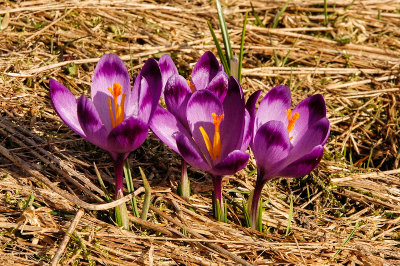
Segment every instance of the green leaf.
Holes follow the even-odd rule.
[[[141,219],[146,220],[147,218],[148,211],[150,206],[151,194],[151,189],[146,177],[146,176],[141,167],[139,167],[139,168],[143,182],[143,183],[145,190],[145,196],[142,210]]]
[[[227,62],[224,54],[222,51],[221,47],[217,38],[210,22],[208,21],[207,21],[210,32],[212,36],[217,49],[218,55],[221,61],[221,62],[224,67],[224,69],[228,76],[230,76],[230,69]]]
[[[251,224],[249,215],[245,201],[243,199],[242,204],[243,208],[243,212],[245,217],[246,226],[249,227],[251,227]]]
[[[290,0],[287,0],[283,7],[282,8],[277,14],[274,19],[273,23],[273,27],[271,27],[275,29],[277,26],[279,22],[279,20],[282,15],[285,11],[288,5]]]
[[[220,2],[218,1],[220,0],[216,0],[217,10],[219,22],[220,24],[223,41],[224,43],[225,51],[227,62],[230,62],[233,56],[232,49],[230,44],[230,40],[228,31]]]
[[[127,185],[127,188],[129,193],[133,193],[134,191],[133,181],[129,163],[127,159],[124,164],[124,174]],[[139,213],[135,196],[133,198],[132,196],[131,202],[133,213],[135,217],[139,217]]]
[[[257,225],[257,230],[260,232],[264,231],[262,229],[262,215],[264,211],[263,206],[263,201],[261,197],[260,198],[259,206],[258,219],[257,223],[256,227]]]
[[[289,213],[288,222],[286,230],[286,236],[288,236],[290,232],[290,230],[293,214],[293,195],[291,195],[290,198],[290,206]]]
[[[254,8],[251,2],[250,2],[252,10],[252,13],[255,18],[255,25],[256,25],[260,26],[265,27],[265,26],[259,17]]]
[[[242,78],[241,74],[243,61],[244,49],[245,34],[247,22],[248,15],[248,11],[247,13],[246,11],[245,16],[242,29],[241,42],[240,49],[239,60],[238,77],[239,83],[241,82]]]

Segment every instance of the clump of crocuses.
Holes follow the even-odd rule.
[[[206,52],[195,65],[190,82],[178,74],[171,74],[173,67],[165,61],[172,62],[168,57],[159,62],[167,66],[169,71],[164,71],[169,77],[165,84],[164,97],[167,109],[158,107],[151,122],[151,129],[168,146],[183,157],[183,159],[193,166],[208,172],[212,175],[214,190],[214,207],[216,218],[222,221],[224,217],[224,211],[222,195],[222,176],[233,174],[245,167],[248,161],[249,156],[246,152],[251,136],[249,115],[245,107],[245,103],[241,86],[235,78],[231,77],[229,81],[222,67],[211,52]],[[164,66],[160,66],[162,73]]]
[[[260,103],[257,113],[255,115],[255,109],[253,104],[248,104],[248,110],[251,116],[251,124],[254,124],[253,135],[252,140],[250,145],[253,152],[257,165],[257,179],[255,188],[249,200],[248,211],[252,228],[260,228],[258,223],[259,219],[259,204],[262,189],[266,182],[277,177],[300,177],[305,175],[317,167],[323,155],[324,150],[324,146],[328,138],[330,130],[330,124],[326,116],[326,105],[322,95],[318,94],[307,98],[299,103],[292,111],[291,108],[291,93],[288,87],[279,85],[270,90]],[[259,91],[251,96],[248,103],[252,103],[256,101],[260,93]]]
[[[50,80],[50,95],[54,108],[63,121],[74,131],[89,142],[109,152],[114,163],[115,177],[115,195],[116,199],[123,197],[123,168],[124,162],[130,153],[142,145],[147,136],[150,121],[158,104],[162,89],[162,82],[161,73],[157,61],[153,59],[148,59],[136,79],[132,88],[128,72],[122,60],[116,54],[106,54],[101,58],[96,67],[92,78],[91,91],[91,99],[83,96],[78,99],[62,84],[53,79]]]

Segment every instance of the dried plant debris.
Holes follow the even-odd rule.
[[[50,263],[57,252],[62,264],[218,265],[235,264],[326,264],[395,265],[400,259],[400,180],[400,103],[400,26],[399,1],[329,1],[325,11],[323,1],[290,1],[273,28],[274,20],[287,1],[244,1],[222,2],[234,52],[238,55],[244,15],[249,12],[245,41],[242,84],[246,97],[260,88],[263,95],[278,83],[291,87],[294,105],[311,94],[321,93],[326,101],[331,130],[324,157],[318,169],[300,179],[278,179],[265,186],[262,195],[265,210],[263,214],[264,233],[246,228],[242,205],[253,188],[255,163],[253,158],[244,170],[224,180],[224,196],[228,201],[228,224],[214,221],[211,206],[212,180],[202,172],[189,167],[193,195],[187,203],[176,194],[180,171],[180,158],[152,135],[129,159],[141,210],[144,196],[138,166],[144,170],[152,187],[152,203],[146,222],[131,215],[132,231],[125,231],[118,228],[107,210],[89,210],[79,214],[79,206],[56,192],[65,191],[90,205],[106,203],[106,191],[113,191],[112,164],[107,154],[77,136],[56,115],[50,103],[48,88],[49,79],[54,78],[65,84],[75,95],[88,94],[95,64],[104,53],[113,52],[122,58],[132,75],[136,75],[146,59],[169,53],[183,75],[189,77],[193,65],[206,50],[216,51],[207,23],[211,22],[220,39],[215,1],[62,1],[54,2],[40,1],[2,1],[0,12],[0,188],[0,264],[19,264]],[[93,163],[97,166],[105,187],[105,191],[100,185]],[[73,228],[66,245],[61,245],[69,228]]]

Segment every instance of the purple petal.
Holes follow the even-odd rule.
[[[130,116],[133,115],[141,118],[141,120],[147,123],[153,114],[158,104],[159,99],[161,94],[162,86],[161,72],[156,60],[152,58],[147,60],[139,74],[135,80],[130,101],[129,102],[130,104],[125,108],[126,116]]]
[[[245,111],[245,115],[244,126],[242,143],[240,149],[242,151],[248,150],[247,149],[252,139],[252,134],[254,125],[251,122],[251,118],[248,111],[246,109]]]
[[[290,153],[288,160],[289,162],[296,160],[305,154],[309,152],[316,146],[320,145],[324,145],[327,140],[329,136],[330,126],[329,120],[324,117],[315,122],[305,131],[303,135],[293,135],[290,133],[289,135],[294,137],[291,141],[293,147]],[[295,126],[296,128],[297,122]]]
[[[326,105],[322,95],[316,94],[305,99],[298,104],[293,110],[292,114],[299,112],[299,117],[295,124],[294,128],[291,132],[291,136],[293,136],[293,143],[295,143],[297,138],[297,140],[302,138],[300,136],[304,135],[308,128],[321,119],[321,118],[326,117]]]
[[[108,150],[107,141],[106,142],[108,133],[102,122],[98,113],[92,101],[86,97],[82,95],[77,102],[77,107],[78,119],[81,126],[85,134],[88,141],[96,145],[105,150]]]
[[[222,71],[221,71],[212,79],[206,88],[207,90],[211,91],[217,95],[221,102],[223,102],[227,93],[228,89],[228,77],[226,73]]]
[[[194,67],[193,71],[192,72],[192,80],[195,85],[196,90],[202,90],[206,88],[207,86],[220,70],[220,65],[217,59],[213,53],[209,51],[208,51],[203,54],[203,55],[198,61]]]
[[[318,145],[310,152],[299,159],[290,164],[277,173],[276,176],[283,177],[300,177],[305,175],[309,173],[317,167],[319,163],[322,158],[324,150],[322,145]]]
[[[190,134],[180,122],[171,113],[160,106],[158,106],[150,122],[150,127],[157,136],[163,142],[173,150],[179,154],[179,151],[177,146],[176,139],[177,134],[183,134],[190,138]]]
[[[186,109],[188,101],[192,94],[189,86],[186,80],[182,76],[178,75],[172,75],[168,81],[164,93],[164,97],[167,109],[175,116],[176,116],[181,123],[186,126],[187,124],[186,113]]]
[[[273,120],[268,122],[263,125],[258,129],[254,138],[254,142],[252,148],[257,165],[263,173],[264,178],[271,178],[276,172],[280,170],[282,161],[286,160],[290,150],[290,144],[289,139],[288,132],[285,126],[282,122]]]
[[[238,150],[234,150],[223,159],[223,160],[213,167],[210,171],[213,175],[230,175],[234,174],[245,167],[247,164],[249,158],[249,154],[246,153]]]
[[[162,80],[162,91],[164,91],[165,87],[167,82],[170,77],[176,74],[178,74],[178,72],[177,68],[172,59],[170,55],[166,54],[159,59],[159,60],[158,64],[160,68],[161,72]]]
[[[146,138],[148,133],[148,128],[147,124],[140,120],[134,117],[129,117],[120,124],[113,129],[108,136],[107,140],[110,151],[116,153],[127,153],[132,151],[136,149],[142,145]]]
[[[227,95],[223,103],[224,113],[224,117],[221,124],[221,158],[223,158],[227,155],[234,150],[240,149],[242,145],[243,138],[245,122],[245,105],[244,101],[241,97],[240,89],[240,85],[234,77],[229,78],[229,87]]]
[[[49,86],[50,84],[50,95],[53,106],[55,110],[60,117],[71,129],[84,138],[87,137],[86,136],[79,122],[77,114],[77,102],[75,97],[64,85],[53,79],[50,79]]]
[[[205,171],[209,171],[210,167],[205,158],[204,158],[199,150],[193,140],[188,138],[183,134],[177,134],[176,139],[177,145],[179,152],[179,153],[183,158],[184,160],[194,167]]]
[[[287,86],[279,85],[269,91],[265,97],[261,100],[255,119],[255,131],[261,126],[267,122],[273,120],[282,121],[286,127],[288,123],[286,112],[291,106],[291,95],[290,90]]]
[[[123,62],[117,55],[113,54],[104,54],[101,58],[97,64],[92,77],[91,92],[91,97],[96,108],[103,123],[109,132],[112,128],[111,121],[108,104],[108,98],[112,96],[108,89],[109,87],[112,88],[114,83],[119,83],[122,87],[122,91],[127,95],[127,99],[124,105],[129,105],[129,102],[128,102],[131,89],[130,81],[128,72]],[[119,105],[123,96],[118,96],[118,103]]]
[[[199,147],[201,152],[205,155],[207,159],[210,159],[210,156],[206,146],[205,141],[202,134],[201,135],[200,127],[203,127],[209,138],[211,142],[213,141],[215,129],[213,122],[212,112],[218,115],[223,115],[223,108],[221,103],[215,94],[207,90],[201,90],[194,93],[188,102],[187,109],[187,118],[190,130],[195,141]]]
[[[246,110],[248,111],[250,118],[249,125],[250,135],[251,135],[250,137],[252,140],[254,133],[255,135],[254,130],[255,112],[256,104],[262,90],[257,90],[259,91],[254,92],[248,99],[246,103]]]

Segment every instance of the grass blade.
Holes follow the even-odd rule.
[[[273,23],[273,27],[271,27],[275,29],[277,27],[279,20],[279,19],[282,15],[286,9],[288,5],[290,0],[287,0],[283,7],[282,8],[277,14],[274,19]]]
[[[218,55],[225,70],[225,71],[229,77],[230,75],[230,69],[227,62],[226,58],[222,50],[218,40],[212,27],[211,23],[208,21],[207,21],[210,32],[212,36],[217,49]]]
[[[221,5],[219,1],[220,0],[216,0],[217,9],[218,17],[221,29],[222,36],[224,44],[225,49],[225,53],[227,61],[228,62],[230,62],[233,56],[229,35],[224,16]]]
[[[265,27],[265,26],[259,17],[254,8],[251,2],[250,1],[253,17],[254,15],[255,21],[255,25],[262,26],[260,27]]]
[[[129,163],[127,159],[124,164],[124,174],[127,185],[127,188],[129,193],[133,193],[134,192],[134,188],[133,183],[132,176]],[[135,217],[139,217],[139,214],[136,199],[135,197],[132,197],[131,202],[133,213]]]
[[[293,195],[291,195],[290,198],[290,206],[289,213],[288,222],[286,230],[286,236],[288,236],[290,232],[290,230],[293,214]]]
[[[345,240],[342,244],[342,246],[345,246],[350,240],[351,239],[358,228],[362,223],[359,223],[357,222],[353,230],[352,231]],[[342,251],[342,249],[338,249],[335,253],[331,260],[334,260],[337,255]]]
[[[327,26],[328,24],[328,20],[327,5],[327,0],[324,0],[324,25]]]
[[[140,166],[139,168],[143,182],[143,183],[145,190],[145,196],[142,210],[141,219],[146,220],[147,218],[148,211],[150,206],[151,194],[151,189],[146,177],[141,167]]]
[[[250,219],[246,204],[244,200],[242,201],[243,211],[244,215],[246,224],[247,227],[251,227]]]
[[[242,63],[243,65],[244,48],[245,34],[247,22],[248,14],[248,12],[246,12],[243,24],[241,39],[240,51],[239,58],[238,78],[240,84],[242,77],[241,78]]]

